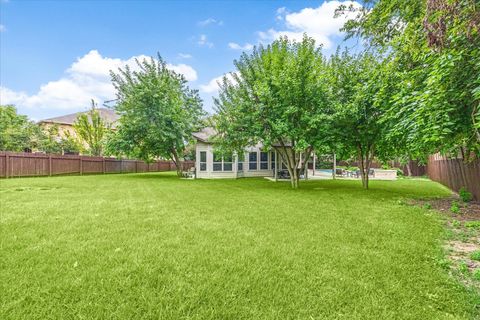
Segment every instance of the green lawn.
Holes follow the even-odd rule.
[[[443,222],[436,213],[403,204],[401,198],[444,196],[449,192],[436,183],[420,180],[372,181],[370,191],[362,190],[359,181],[313,181],[303,184],[300,190],[291,190],[288,183],[274,183],[261,179],[219,180],[179,180],[171,173],[153,174],[109,175],[0,180],[1,213],[0,220],[0,319],[356,319],[462,319],[475,317],[475,305],[479,303],[478,296],[462,287],[437,262],[442,259]]]

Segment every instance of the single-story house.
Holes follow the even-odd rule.
[[[212,127],[207,127],[202,130],[193,134],[196,144],[195,148],[196,156],[196,165],[195,163],[196,178],[228,178],[251,177],[274,177],[276,171],[287,168],[282,162],[281,157],[274,151],[270,151],[264,150],[262,144],[258,144],[245,149],[245,153],[237,156],[232,155],[226,156],[215,152],[212,138],[216,135],[216,131]]]

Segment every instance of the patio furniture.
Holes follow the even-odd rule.
[[[195,167],[191,167],[188,171],[182,171],[182,177],[185,178],[195,178]]]

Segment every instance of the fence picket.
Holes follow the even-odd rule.
[[[173,170],[176,167],[171,165],[171,161],[165,161],[161,160],[157,161],[151,165],[139,160],[134,160],[134,163],[128,160],[111,158],[68,155],[61,155],[8,152],[0,151],[0,177],[11,178],[9,177],[42,176],[50,176],[62,174],[94,174],[117,173],[165,171]],[[194,166],[194,161],[185,161],[183,166],[187,169]],[[145,169],[139,170],[141,168]]]

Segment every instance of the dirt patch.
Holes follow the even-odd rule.
[[[447,198],[437,199],[411,200],[410,204],[437,211],[446,217],[447,239],[444,246],[447,257],[447,259],[440,262],[451,274],[461,282],[468,287],[474,288],[480,292],[480,202],[462,202],[457,195]]]
[[[473,201],[466,203],[461,201],[458,196],[452,196],[448,198],[437,199],[419,200],[412,200],[410,204],[418,205],[427,208],[431,208],[439,211],[443,213],[456,220],[480,220],[480,201]],[[459,212],[457,213],[452,212],[452,206],[455,202],[458,206]]]

